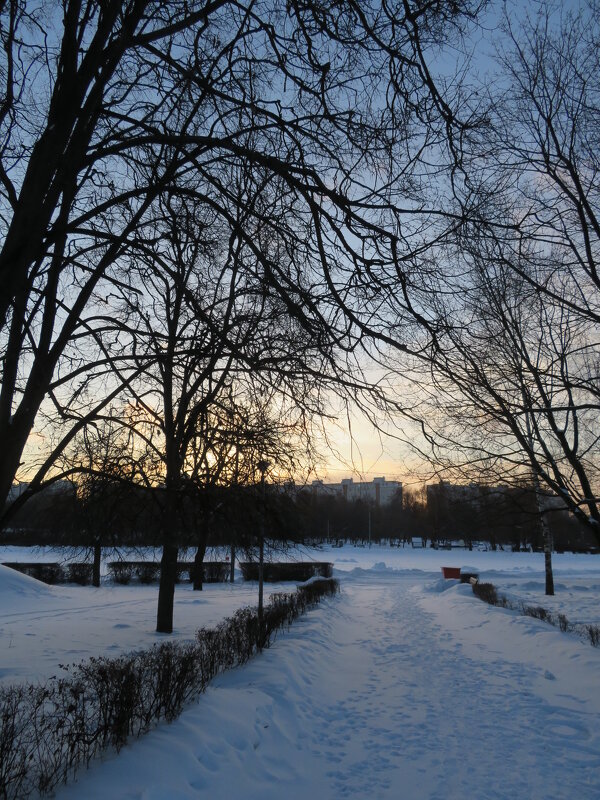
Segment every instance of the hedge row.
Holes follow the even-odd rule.
[[[158,583],[160,576],[161,562],[135,561],[129,561],[121,560],[108,562],[108,570],[115,583],[125,585],[130,583],[132,579],[136,578],[143,584]],[[226,562],[218,561],[202,562],[199,568],[202,572],[202,581],[206,583],[225,582],[229,580],[230,565]],[[194,562],[177,562],[177,581],[192,581],[197,567]]]
[[[86,585],[92,582],[93,568],[92,563],[74,562],[64,566],[57,562],[3,562],[3,566],[9,567],[19,572],[51,585],[71,582]]]
[[[93,563],[74,562],[64,565],[57,562],[3,562],[3,565],[48,584],[77,583],[81,585],[88,585],[92,583],[93,573]],[[126,585],[135,579],[144,584],[157,583],[160,577],[160,562],[119,560],[108,563],[108,571],[115,583]],[[229,578],[230,567],[229,563],[220,561],[211,561],[200,564],[203,583],[227,582]],[[193,580],[195,570],[199,568],[192,562],[177,562],[177,581],[189,581]],[[305,580],[311,575],[307,575]]]
[[[268,562],[263,565],[263,578],[265,582],[302,581],[306,581],[315,575],[327,578],[332,577],[333,566],[331,562],[299,562]],[[244,580],[259,580],[259,564],[255,562],[241,562],[240,566]]]
[[[561,631],[575,633],[591,643],[595,647],[600,646],[600,626],[588,624],[571,623],[565,615],[560,613],[555,614],[540,606],[530,606],[522,602],[514,602],[498,592],[495,586],[490,583],[479,583],[472,586],[473,592],[478,598],[491,605],[517,611],[524,615],[539,619],[560,629]]]
[[[339,588],[338,581],[323,578],[301,587],[293,594],[275,594],[265,607],[262,627],[255,608],[242,609],[213,629],[200,629],[195,643],[171,642],[115,658],[96,658],[67,668],[67,677],[50,679],[46,684],[0,688],[0,797],[6,800],[23,800],[33,795],[47,793],[73,777],[76,771],[110,748],[118,750],[132,737],[139,737],[162,720],[170,721],[178,716],[185,704],[202,693],[215,674],[244,663],[262,647],[268,647],[278,631],[288,628],[291,622],[326,595],[335,594]]]

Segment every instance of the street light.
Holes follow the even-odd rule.
[[[269,462],[265,460],[260,460],[257,465],[258,469],[261,474],[261,485],[262,501],[261,518],[259,536],[259,570],[258,568],[259,582],[258,618],[259,626],[259,646],[262,650],[263,636],[263,597],[264,575],[264,546],[265,524],[265,474],[269,466]]]

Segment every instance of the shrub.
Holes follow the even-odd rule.
[[[134,567],[131,562],[118,561],[114,562],[109,562],[108,565],[109,572],[115,582],[124,585],[129,584],[133,576]]]
[[[27,694],[32,691],[32,687],[14,687],[0,688],[0,797],[18,797],[11,787],[18,787],[23,784],[26,779],[31,746],[31,723],[28,711]]]
[[[483,601],[495,606],[500,605],[496,588],[492,583],[477,583],[472,585],[472,589],[474,594]]]
[[[557,618],[559,627],[562,632],[567,632],[570,628],[570,624],[567,618],[564,614],[559,613]]]
[[[140,583],[147,584],[155,583],[159,580],[160,570],[160,563],[156,562],[135,562],[135,572],[140,582]]]
[[[593,647],[598,647],[600,644],[600,626],[594,625],[587,625],[586,628],[589,639]]]
[[[3,562],[3,565],[13,569],[41,581],[52,585],[64,582],[65,575],[63,569],[60,564],[52,562]]]
[[[225,582],[228,580],[229,572],[229,564],[226,562],[203,562],[203,579],[205,583],[221,582]]]
[[[588,639],[594,647],[600,647],[600,626],[594,625],[584,625],[570,622],[564,614],[560,613],[555,616],[546,609],[540,606],[528,606],[522,603],[518,604],[512,603],[503,595],[498,595],[497,591],[493,584],[477,584],[472,586],[473,593],[481,599],[491,604],[519,611],[523,614],[543,621],[557,627],[563,632],[576,632],[581,636]]]
[[[319,598],[323,596],[333,596],[339,592],[339,581],[330,577],[319,579],[298,587],[298,591],[306,600],[306,602],[310,604],[318,602]]]
[[[81,585],[88,585],[92,582],[93,574],[93,564],[81,562],[74,562],[67,565],[67,569],[68,581],[74,583]]]
[[[57,563],[42,563],[37,565],[36,565],[30,574],[39,580],[52,585],[64,582],[65,577],[63,568]]]
[[[553,624],[553,620],[551,614],[547,610],[542,607],[538,606],[523,606],[523,613],[528,616]]]
[[[208,561],[202,563],[201,568],[202,571],[201,576],[202,582],[207,583],[227,582],[229,577],[229,571],[230,567],[229,563],[222,561]],[[181,562],[181,569],[189,573],[189,580],[194,580],[195,572],[197,568],[193,561],[189,563]]]

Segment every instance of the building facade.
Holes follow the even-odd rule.
[[[378,506],[388,505],[394,499],[401,502],[402,494],[402,483],[398,481],[388,481],[384,476],[374,478],[372,482],[354,481],[352,477],[344,479],[339,483],[325,483],[321,480],[313,480],[311,487],[314,493],[320,495],[327,494],[338,495],[350,502],[359,500]]]

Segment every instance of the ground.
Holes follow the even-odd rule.
[[[56,793],[59,800],[114,798],[118,800],[181,800],[189,798],[307,798],[399,798],[437,800],[468,797],[595,800],[600,795],[599,650],[540,621],[486,605],[475,599],[468,586],[441,580],[439,566],[461,564],[478,570],[514,596],[543,604],[543,557],[523,554],[413,552],[387,548],[344,548],[314,555],[335,560],[343,592],[312,611],[247,666],[218,677],[203,697],[172,724],[163,726],[82,774],[77,783]],[[574,621],[600,621],[600,562],[590,556],[555,558],[558,593],[552,605]],[[216,611],[256,588],[237,584],[233,587],[209,587],[196,609],[199,618]],[[22,613],[31,640],[39,637],[49,618],[60,617],[43,601],[47,616],[35,634],[33,599]],[[130,624],[126,599],[115,617],[113,607],[111,625]],[[181,610],[194,594],[180,587],[175,615]],[[53,608],[58,594],[94,591],[68,587],[51,590]],[[115,636],[136,635],[136,628],[114,628]],[[3,642],[13,623],[2,618],[0,626]],[[131,595],[131,614],[141,615],[142,596],[137,607]]]

